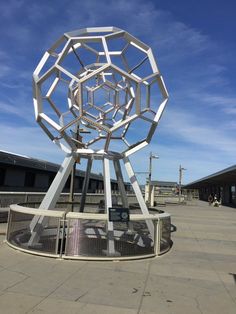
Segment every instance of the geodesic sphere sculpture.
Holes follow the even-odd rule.
[[[65,33],[44,55],[33,74],[34,88],[34,103],[36,120],[49,137],[53,141],[66,151],[78,151],[82,149],[90,149],[94,151],[118,151],[128,155],[141,148],[150,142],[168,99],[168,94],[163,80],[150,47],[123,30],[113,27],[99,27],[97,28],[88,28]]]

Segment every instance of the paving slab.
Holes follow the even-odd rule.
[[[27,313],[36,305],[43,299],[38,297],[17,293],[6,292],[1,295],[0,296],[0,313],[7,314],[23,314]],[[49,312],[44,312],[47,313],[51,313]]]
[[[223,206],[219,208],[210,207],[207,202],[195,201],[185,205],[169,205],[164,209],[172,214],[172,224],[176,227],[176,231],[172,233],[173,245],[172,249],[161,257],[134,261],[103,262],[73,261],[41,257],[28,254],[10,248],[4,241],[5,236],[0,234],[0,313],[9,314],[43,313],[96,314],[176,314],[180,313],[195,314],[232,314],[236,312],[236,209]]]
[[[142,287],[146,277],[146,273],[136,273],[132,272],[108,269],[100,267],[95,267],[91,265],[87,265],[84,269],[74,274],[73,278],[71,278],[54,292],[51,297],[56,298],[78,301],[83,303],[107,305],[116,307],[136,309],[142,295]]]
[[[4,223],[0,222],[0,235],[6,235],[7,223]]]
[[[6,223],[8,218],[8,214],[10,209],[9,207],[6,208],[0,207],[0,223]]]

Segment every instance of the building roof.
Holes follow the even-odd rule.
[[[10,152],[1,150],[0,153],[0,164],[2,164],[22,167],[27,168],[35,169],[43,171],[53,172],[54,173],[58,171],[60,166],[59,164],[54,163],[43,160],[38,159],[29,157],[24,155],[17,154]],[[90,175],[91,180],[92,179],[103,180],[103,175],[92,173]],[[84,177],[85,175],[85,171],[80,170],[76,170],[76,176]],[[117,181],[112,179],[112,183]],[[130,183],[124,183],[128,185]]]
[[[232,166],[227,168],[210,175],[185,185],[184,188],[199,188],[206,185],[213,184],[217,184],[221,185],[228,184],[236,184],[236,165],[234,165]]]
[[[23,167],[32,168],[40,170],[44,170],[53,172],[57,172],[59,168],[59,165],[57,164],[46,161],[33,158],[27,156],[5,151],[0,151],[0,163],[5,164]]]
[[[151,181],[151,185],[160,186],[171,187],[175,187],[177,186],[177,182],[165,181]]]

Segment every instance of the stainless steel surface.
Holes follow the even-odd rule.
[[[7,233],[7,243],[17,249],[30,253],[48,256],[67,258],[90,259],[97,260],[102,259],[106,260],[113,259],[128,259],[139,258],[158,255],[163,253],[170,249],[171,245],[171,226],[170,215],[167,213],[151,215],[135,214],[130,214],[130,223],[124,223],[116,222],[112,223],[112,229],[108,227],[109,222],[107,214],[103,214],[72,212],[67,213],[67,209],[64,211],[50,211],[14,205],[10,208]],[[47,220],[47,225],[40,225],[39,240],[35,243],[30,242],[31,235],[30,224],[36,213]],[[149,231],[148,222],[154,222],[154,239]],[[110,236],[112,231],[112,239]]]

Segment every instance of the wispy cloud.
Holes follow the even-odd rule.
[[[20,8],[22,8],[23,5],[26,4],[26,1],[22,0],[9,0],[5,2],[1,2],[1,12],[2,18],[11,18],[16,14],[18,13]]]
[[[2,78],[6,76],[7,74],[8,76],[11,71],[11,68],[9,66],[2,64],[0,66],[0,78]]]
[[[220,152],[232,156],[236,155],[236,142],[235,138],[231,133],[224,130],[224,122],[222,122],[223,127],[216,127],[207,123],[202,121],[202,118],[188,112],[183,112],[181,109],[177,111],[172,109],[169,112],[161,131],[171,136],[172,135],[174,139],[184,141],[187,143],[197,145],[198,149],[205,147],[214,154],[219,154]]]
[[[143,150],[138,152],[130,158],[135,172],[139,172],[137,175],[140,183],[144,183],[148,175],[149,155],[150,151],[160,156],[158,160],[153,160],[152,165],[152,179],[155,180],[178,181],[179,171],[179,165],[182,165],[186,170],[183,176],[183,183],[191,182],[207,175],[228,167],[233,164],[231,158],[225,155],[222,161],[222,154],[216,154],[214,150],[201,147],[201,149],[197,146],[193,149],[189,149],[188,145],[184,144],[172,145],[160,144],[156,143],[153,143],[148,147]],[[146,172],[146,174],[144,173],[140,174],[140,172]]]
[[[23,153],[28,156],[58,162],[63,159],[64,154],[57,146],[52,143],[40,128],[35,125],[35,127],[24,126],[20,126],[16,123],[12,125],[2,123],[1,125],[0,146],[0,150],[5,150],[21,154]]]
[[[160,155],[160,159],[153,164],[157,179],[170,180],[177,178],[178,174],[178,164],[183,163],[188,170],[184,178],[191,180],[191,176],[195,179],[211,171],[215,171],[234,163],[236,150],[234,136],[232,130],[236,129],[234,119],[236,112],[236,98],[235,87],[231,77],[232,73],[230,56],[227,45],[221,45],[214,41],[207,29],[203,31],[177,18],[169,11],[161,9],[161,4],[150,1],[134,0],[107,1],[103,0],[97,2],[93,0],[81,1],[71,0],[70,5],[64,0],[55,3],[43,0],[39,3],[25,0],[11,0],[1,3],[1,17],[0,26],[4,31],[0,53],[0,86],[1,96],[0,103],[1,121],[0,144],[2,149],[15,151],[44,159],[54,160],[63,155],[48,139],[34,122],[31,85],[31,75],[45,50],[60,36],[65,32],[79,28],[94,26],[106,26],[113,25],[125,29],[151,46],[155,53],[170,94],[170,100],[168,106],[150,146],[136,154],[132,159],[136,171],[146,171],[148,163],[144,163],[151,149]]]
[[[210,106],[215,107],[219,107],[217,108],[223,111],[227,114],[235,114],[236,112],[236,94],[235,96],[221,95],[217,95],[217,93],[213,94],[205,93],[207,94],[203,94],[202,99],[202,100]]]
[[[8,114],[12,116],[13,116],[12,120],[14,120],[14,115],[15,116],[17,116],[19,120],[19,122],[24,121],[22,120],[29,122],[27,123],[32,123],[33,121],[33,108],[31,107],[27,107],[21,106],[17,103],[14,105],[13,105],[9,103],[5,103],[0,101],[0,113],[3,114]],[[9,123],[11,119],[9,118]]]

